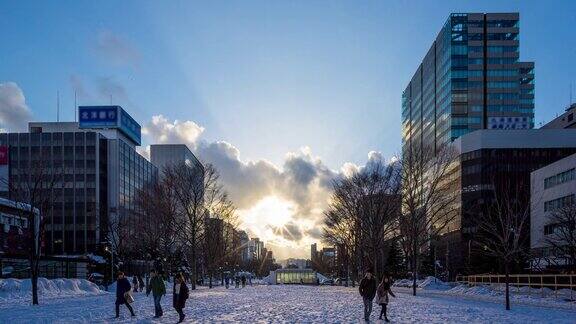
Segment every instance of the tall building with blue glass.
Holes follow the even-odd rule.
[[[519,62],[519,13],[454,13],[450,15],[402,94],[402,139],[403,151],[425,147],[436,150],[444,144],[448,143],[465,134],[480,129],[530,129],[534,127],[534,62]]]

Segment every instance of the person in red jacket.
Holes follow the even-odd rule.
[[[183,311],[186,301],[189,296],[189,290],[185,282],[183,275],[181,273],[176,275],[174,282],[173,297],[173,305],[179,315],[179,323],[183,322],[185,315]]]

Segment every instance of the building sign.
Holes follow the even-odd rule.
[[[489,129],[529,129],[530,125],[530,122],[527,117],[513,117],[501,116],[499,117],[489,117],[488,126]]]
[[[141,126],[127,113],[119,106],[78,106],[79,122],[79,128],[114,128],[118,129],[139,146],[141,143]]]
[[[0,165],[7,165],[8,163],[8,147],[6,146],[0,146]]]

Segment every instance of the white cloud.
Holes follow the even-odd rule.
[[[27,125],[32,116],[31,112],[26,104],[24,94],[17,84],[13,82],[6,82],[4,83],[0,83],[0,126],[3,130],[15,132],[18,131],[24,131],[27,129]]]

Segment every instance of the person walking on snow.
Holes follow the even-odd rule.
[[[393,293],[391,289],[391,279],[386,273],[383,277],[381,282],[377,289],[377,294],[378,298],[377,301],[381,306],[381,312],[379,318],[381,321],[384,314],[384,321],[389,322],[387,315],[387,305],[389,301],[388,295],[391,295],[393,297],[397,297]]]
[[[189,296],[189,290],[182,275],[183,274],[178,274],[175,278],[174,282],[173,297],[173,305],[179,315],[179,323],[183,322],[185,315],[183,311],[186,301]]]
[[[116,289],[116,300],[115,304],[116,318],[120,317],[119,316],[119,309],[120,305],[125,304],[131,314],[131,316],[135,316],[134,310],[127,300],[126,298],[129,294],[131,290],[131,286],[129,280],[125,277],[123,272],[119,272],[116,284],[117,284]]]
[[[146,287],[144,283],[144,281],[141,275],[138,275],[137,277],[139,285],[140,292],[144,291]]]
[[[373,300],[375,296],[376,292],[376,281],[372,273],[372,269],[367,269],[364,278],[360,281],[359,288],[359,292],[363,299],[364,305],[364,317],[365,321],[369,321],[370,316],[372,312],[373,304]]]
[[[138,288],[139,284],[138,283],[138,279],[136,275],[134,275],[132,279],[132,287],[134,292],[138,292]]]
[[[163,311],[161,305],[161,300],[162,296],[166,294],[166,290],[164,282],[161,277],[161,276],[157,274],[156,270],[152,270],[150,274],[151,280],[150,278],[149,284],[146,291],[147,296],[152,292],[154,302],[155,310],[155,318],[159,318],[163,315]]]
[[[243,275],[241,278],[242,287],[243,289],[246,285],[246,277]]]

